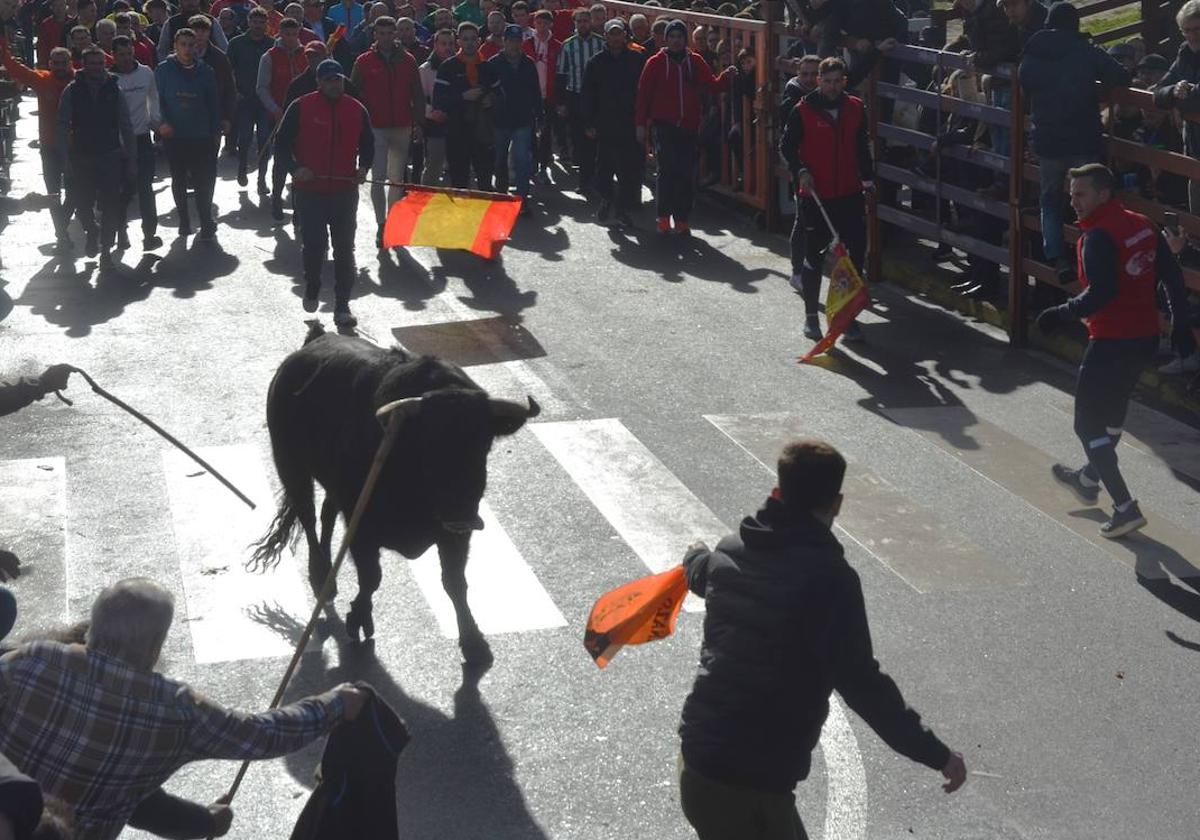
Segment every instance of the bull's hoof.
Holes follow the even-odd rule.
[[[347,614],[345,622],[348,635],[352,641],[357,642],[372,639],[375,629],[373,618],[370,614],[364,616],[358,608],[352,608]]]
[[[494,656],[489,644],[481,634],[464,636],[460,641],[460,647],[465,664],[474,668],[490,668],[494,661]]]

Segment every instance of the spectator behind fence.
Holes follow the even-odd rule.
[[[785,124],[790,113],[804,96],[816,89],[818,76],[819,57],[815,55],[805,55],[793,61],[796,75],[785,84],[782,97],[779,121],[780,126]]]
[[[1176,15],[1176,21],[1184,39],[1173,63],[1154,91],[1155,104],[1163,108],[1176,108],[1185,115],[1195,115],[1200,109],[1200,0],[1187,0]],[[1200,158],[1200,131],[1195,123],[1189,121],[1184,124],[1185,153],[1194,158]],[[1200,212],[1200,184],[1193,180],[1188,184],[1189,208],[1192,213]]]
[[[59,797],[74,809],[77,836],[97,840],[115,839],[144,798],[152,794],[177,770],[191,761],[210,759],[261,759],[286,755],[321,737],[341,721],[356,718],[366,695],[349,684],[254,716],[235,712],[208,700],[184,684],[154,671],[173,618],[173,598],[165,589],[145,577],[119,581],[100,593],[93,605],[86,646],[34,641],[0,658],[0,751],[39,783],[44,792]]]
[[[1074,267],[1066,251],[1063,233],[1063,200],[1066,172],[1100,157],[1102,138],[1099,97],[1096,91],[1096,81],[1106,88],[1127,85],[1132,81],[1131,73],[1100,48],[1091,44],[1079,29],[1079,11],[1068,2],[1057,2],[1049,10],[1046,29],[1033,35],[1028,42],[1019,70],[1020,83],[1028,100],[1033,123],[1033,147],[1039,159],[1041,222],[1045,259],[1053,264],[1060,279],[1067,283],[1074,278]]]

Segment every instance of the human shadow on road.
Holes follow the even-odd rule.
[[[238,191],[238,207],[218,217],[218,221],[221,225],[240,230],[249,230],[254,231],[264,236],[269,236],[273,228],[277,223],[270,217],[270,197],[260,197],[260,204],[255,204],[250,199],[245,187]]]
[[[703,239],[696,236],[661,238],[659,234],[637,228],[626,229],[608,228],[608,236],[615,246],[610,253],[616,261],[632,268],[657,273],[669,282],[681,282],[688,276],[704,281],[726,283],[736,291],[749,294],[757,293],[756,284],[771,276],[786,277],[777,269],[759,268],[749,269]]]
[[[548,208],[540,211],[535,211],[531,216],[519,218],[505,247],[537,254],[547,261],[556,262],[564,260],[562,254],[570,247],[570,239],[566,230],[556,222],[562,217]]]
[[[444,284],[451,278],[459,278],[471,293],[470,297],[459,296],[460,301],[473,310],[490,312],[502,315],[517,315],[537,304],[537,292],[532,290],[522,291],[507,272],[502,254],[494,260],[485,260],[474,254],[460,250],[437,249],[439,265],[432,268],[430,273],[435,282]]]
[[[449,716],[404,692],[375,655],[373,642],[349,643],[342,620],[328,609],[320,632],[325,639],[331,636],[337,647],[337,666],[331,668],[325,654],[315,651],[305,654],[283,701],[287,703],[347,681],[367,681],[406,722],[413,738],[399,761],[396,781],[399,833],[401,837],[441,837],[457,840],[548,840],[530,813],[514,776],[514,766],[479,688],[485,669],[462,666],[462,681],[453,698],[453,714]],[[313,787],[313,771],[319,760],[319,747],[288,756],[288,771],[302,786]],[[277,612],[267,624],[295,644],[304,630],[296,619]]]
[[[120,316],[130,304],[147,299],[154,284],[153,269],[156,257],[144,254],[139,263],[132,267],[120,264],[101,272],[95,260],[87,259],[80,268],[74,259],[53,257],[31,277],[16,303],[30,308],[31,313],[43,317],[48,323],[65,328],[68,337],[83,337],[90,334],[93,327]]]
[[[153,281],[154,286],[173,289],[174,296],[180,298],[191,298],[198,292],[211,289],[218,278],[234,274],[240,263],[239,258],[224,250],[218,241],[205,242],[196,238],[189,244],[185,237],[176,237],[166,254],[155,266]]]

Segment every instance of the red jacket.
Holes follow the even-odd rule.
[[[489,39],[485,39],[479,45],[478,52],[481,61],[486,61],[499,54],[501,50],[501,45]]]
[[[813,178],[815,191],[823,200],[861,193],[863,188],[858,151],[858,136],[865,123],[865,112],[862,100],[854,96],[846,96],[835,120],[831,120],[826,112],[812,105],[806,97],[796,105],[796,113],[802,123],[803,131],[798,152],[800,160],[805,161]]]
[[[698,130],[703,112],[701,97],[707,94],[716,94],[733,68],[728,68],[718,77],[714,78],[708,65],[700,55],[689,49],[680,61],[670,59],[664,47],[647,60],[639,80],[635,108],[635,125],[642,127],[654,122],[665,122],[693,132]]]
[[[547,59],[545,68],[543,98],[546,105],[551,106],[555,105],[555,81],[559,57],[562,49],[562,42],[552,34],[547,43]],[[533,38],[525,39],[523,47],[525,52],[537,65],[538,61],[537,35]],[[541,67],[539,68],[539,80],[543,79]]]
[[[308,62],[302,49],[298,48],[290,55],[278,44],[269,49],[267,53],[270,57],[271,67],[270,95],[272,100],[281,107],[286,100],[287,90],[292,80],[308,69]]]
[[[73,74],[65,79],[56,79],[49,70],[37,70],[26,67],[17,61],[5,48],[1,62],[13,81],[32,88],[38,97],[38,119],[39,141],[44,148],[57,148],[57,118],[59,102],[63,91],[73,79]]]
[[[356,61],[350,77],[360,92],[359,98],[366,107],[374,128],[400,128],[409,127],[423,116],[425,98],[418,66],[411,53],[397,45],[390,61],[384,59],[374,47],[361,54]]]
[[[563,42],[574,34],[575,30],[573,16],[574,11],[577,6],[568,6],[570,7],[557,10],[553,12],[552,36],[561,42]]]
[[[49,52],[55,47],[61,45],[67,21],[59,22],[51,16],[42,20],[37,29],[36,56],[38,68],[48,68]]]
[[[134,54],[137,61],[153,69],[157,63],[157,55],[155,44],[143,35],[133,43]]]
[[[1091,339],[1116,339],[1153,337],[1159,335],[1155,264],[1159,238],[1147,217],[1125,208],[1118,200],[1111,200],[1078,223],[1083,233],[1076,242],[1079,280],[1084,287],[1088,286],[1083,255],[1084,241],[1088,231],[1098,229],[1107,232],[1118,249],[1116,296],[1098,311],[1084,318]]]
[[[344,95],[333,101],[317,90],[300,98],[291,106],[299,109],[299,123],[293,150],[296,166],[309,168],[316,177],[311,180],[292,183],[296,189],[317,192],[337,192],[357,188],[357,163],[361,138],[364,131],[369,131],[369,123],[363,105],[352,97]],[[330,177],[350,180],[334,180]]]

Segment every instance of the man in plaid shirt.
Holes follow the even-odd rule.
[[[205,759],[267,759],[296,751],[329,732],[338,722],[355,718],[365,702],[366,694],[350,684],[260,714],[245,714],[226,709],[154,670],[174,612],[171,594],[149,579],[133,577],[104,590],[94,602],[86,646],[41,642],[30,643],[0,658],[0,753],[41,784],[42,789],[74,808],[76,840],[110,840],[117,837],[143,799],[152,794],[177,770],[189,762]]]

